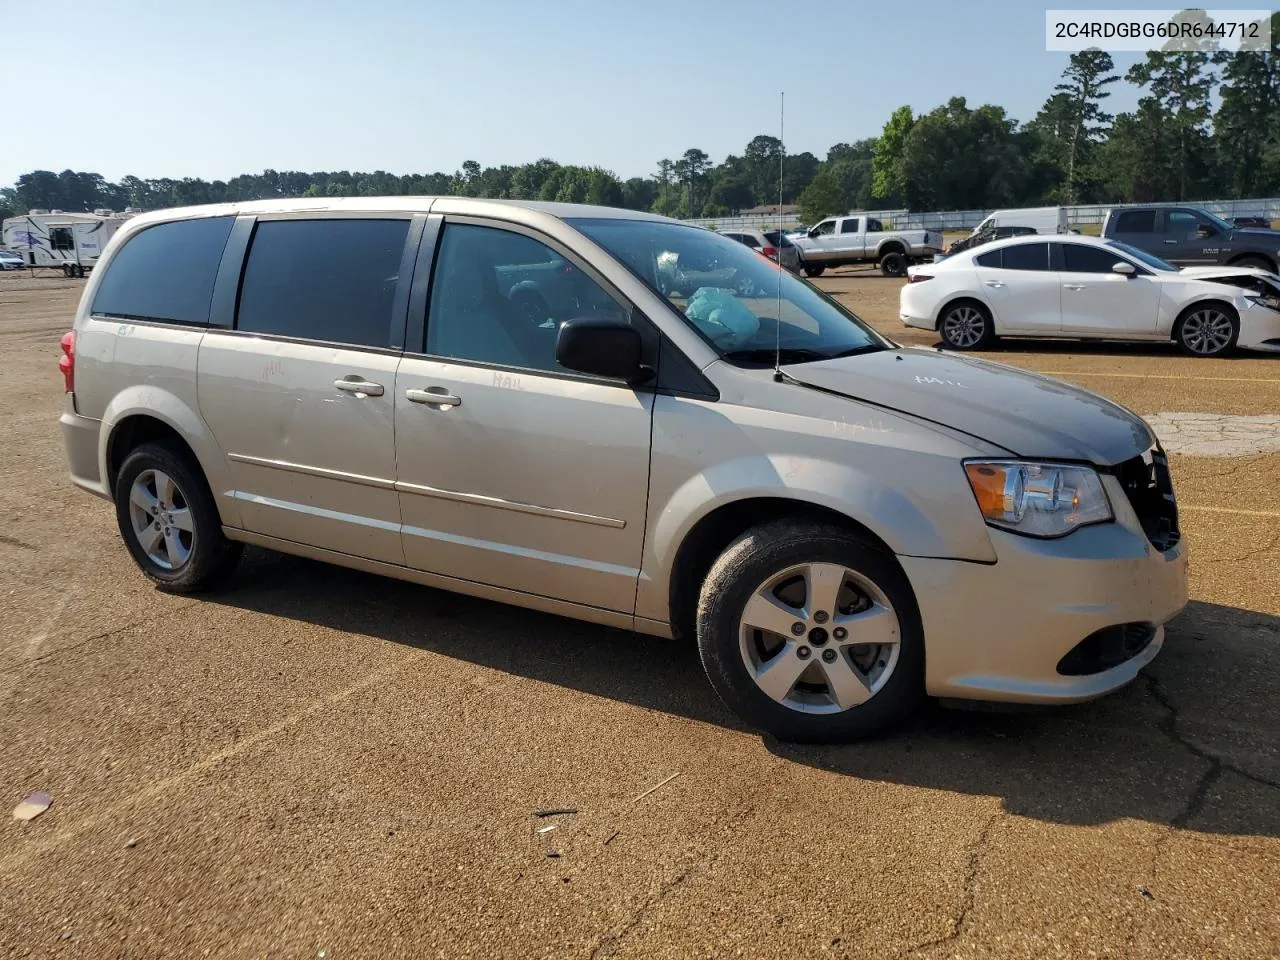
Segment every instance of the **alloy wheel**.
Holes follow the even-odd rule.
[[[793,566],[769,578],[753,592],[740,617],[740,649],[743,662],[757,687],[774,701],[801,713],[841,713],[867,702],[885,686],[897,666],[901,647],[899,618],[886,596],[870,579],[840,564],[812,563]]]
[[[1198,310],[1187,316],[1182,325],[1180,335],[1187,348],[1195,354],[1208,356],[1220,353],[1228,347],[1233,335],[1233,324],[1231,318],[1223,311],[1211,307]]]
[[[965,348],[977,345],[986,333],[986,317],[977,308],[969,306],[960,306],[950,310],[944,319],[942,332],[945,340],[955,347]]]
[[[172,571],[180,570],[190,559],[195,540],[194,522],[187,499],[172,477],[160,470],[148,469],[139,473],[130,488],[129,513],[133,535],[148,559],[162,569]]]

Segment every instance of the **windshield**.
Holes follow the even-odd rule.
[[[781,350],[783,363],[797,363],[889,348],[891,344],[831,298],[741,244],[702,228],[660,221],[574,218],[567,222],[599,244],[662,296],[727,360],[746,365],[773,365],[775,346]]]
[[[1106,240],[1108,244],[1136,259],[1152,269],[1164,272],[1177,272],[1179,268],[1151,254],[1123,242],[1115,240]]]

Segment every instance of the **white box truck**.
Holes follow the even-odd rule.
[[[28,214],[5,219],[0,226],[0,244],[23,259],[28,267],[44,267],[61,268],[66,276],[81,276],[96,263],[108,241],[125,218],[104,210],[87,213],[68,213],[60,211],[31,210]]]

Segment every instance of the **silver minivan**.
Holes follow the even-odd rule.
[[[1137,415],[1092,393],[1020,369],[894,344],[812,286],[730,239],[665,218],[610,208],[467,199],[398,197],[275,201],[161,211],[129,220],[112,240],[87,285],[61,360],[67,395],[62,427],[73,482],[114,503],[122,539],[142,571],[166,591],[214,589],[247,543],[624,629],[695,641],[714,690],[747,722],[784,739],[828,742],[878,732],[911,712],[923,696],[1039,703],[1086,701],[1127,684],[1161,649],[1164,624],[1186,605],[1186,556],[1166,458],[1150,429]]]

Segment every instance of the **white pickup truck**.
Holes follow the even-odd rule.
[[[861,263],[876,263],[886,276],[903,277],[910,263],[930,261],[944,247],[941,233],[924,230],[885,231],[877,218],[857,215],[825,219],[810,229],[806,235],[791,238],[799,250],[802,270],[810,277],[820,276],[827,267]]]

